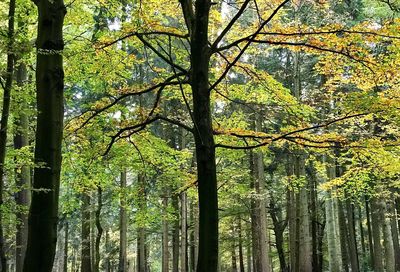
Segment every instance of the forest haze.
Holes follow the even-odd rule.
[[[0,272],[354,272],[395,272],[400,270],[400,0],[395,0],[112,0],[3,0],[0,7]]]

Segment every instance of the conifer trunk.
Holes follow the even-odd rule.
[[[58,207],[61,161],[61,151],[63,124],[63,99],[64,77],[62,51],[64,46],[63,37],[63,23],[66,10],[63,0],[34,0],[38,10],[38,29],[36,42],[37,52],[36,77],[37,103],[37,111],[38,111],[34,160],[36,165],[43,165],[34,170],[33,188],[37,190],[32,192],[32,198],[29,215],[29,225],[27,249],[24,264],[24,272],[50,272],[53,265],[57,239]]]

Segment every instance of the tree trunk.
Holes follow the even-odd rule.
[[[392,231],[393,243],[394,253],[395,257],[396,271],[400,271],[400,250],[399,237],[399,233],[396,220],[396,211],[394,207],[394,203],[390,203],[392,204],[389,204],[390,217],[391,233]]]
[[[375,265],[374,254],[374,250],[373,237],[371,223],[370,203],[371,202],[366,199],[365,200],[365,205],[367,222],[368,238],[369,245],[370,259],[370,264],[372,269],[374,269]]]
[[[281,222],[276,213],[275,201],[274,200],[273,196],[270,197],[270,202],[269,209],[271,217],[274,227],[275,237],[276,243],[276,247],[279,259],[280,264],[280,268],[282,272],[286,272],[287,270],[287,266],[285,257],[284,246],[284,231],[286,227],[286,223],[285,222]]]
[[[126,272],[127,270],[127,225],[126,202],[126,194],[125,190],[127,185],[126,170],[125,170],[121,172],[120,181],[120,199],[119,222],[119,233],[120,237],[119,244],[119,267],[118,271],[121,272]]]
[[[16,272],[22,272],[28,235],[28,222],[27,209],[29,208],[30,196],[30,168],[26,165],[15,171],[16,183],[18,190],[16,197],[16,204],[20,206],[19,210],[23,210],[16,213],[17,220],[16,241]],[[24,110],[25,110],[27,106],[25,101],[22,101],[19,106],[20,108],[19,114],[15,121],[16,132],[14,138],[14,149],[18,150],[28,145],[28,117]],[[19,87],[23,87],[24,83],[27,79],[27,73],[25,64],[21,63],[18,68],[17,73],[17,82]]]
[[[3,95],[3,104],[1,116],[0,127],[0,207],[4,206],[3,205],[4,177],[4,167],[6,152],[7,136],[9,113],[11,97],[11,92],[13,79],[14,69],[14,49],[14,20],[16,0],[10,0],[9,7],[8,17],[7,46],[7,60],[6,75],[5,84],[1,81],[2,86],[4,90]],[[7,262],[6,253],[3,220],[3,211],[4,209],[0,209],[0,266],[1,264],[0,270],[6,272],[7,270]]]
[[[194,135],[196,150],[197,169],[199,204],[199,252],[197,264],[197,271],[201,272],[205,271],[216,272],[218,267],[218,210],[217,187],[215,156],[215,147],[213,133],[211,113],[209,83],[209,71],[210,49],[208,45],[208,23],[211,1],[209,0],[197,0],[195,3],[195,12],[194,16],[190,16],[192,12],[187,12],[188,9],[192,10],[191,1],[183,5],[184,12],[188,21],[191,32],[191,84],[193,99],[193,115],[195,126]]]
[[[97,233],[95,241],[95,248],[94,269],[93,267],[94,272],[99,272],[100,256],[100,245],[103,232],[103,229],[101,225],[101,211],[103,203],[102,200],[102,189],[101,185],[97,185],[97,208],[95,212],[95,223],[97,231]]]
[[[358,272],[359,270],[359,264],[357,246],[355,227],[354,210],[354,206],[347,198],[346,203],[347,219],[348,225],[349,241],[348,239],[349,249],[349,253],[351,269],[352,272]]]
[[[393,239],[391,230],[390,221],[388,217],[387,219],[387,205],[384,201],[380,201],[381,209],[382,210],[381,215],[381,219],[383,231],[383,235],[385,254],[384,253],[385,259],[385,271],[388,272],[396,272],[395,256],[393,243]]]
[[[147,259],[146,238],[146,234],[145,225],[142,221],[138,227],[137,234],[137,272],[147,272]],[[146,190],[145,177],[143,173],[139,173],[138,178],[139,194],[140,196],[138,200],[139,204],[139,211],[146,212],[147,206],[147,201]]]
[[[163,198],[163,209],[162,230],[162,272],[169,272],[169,234],[168,227],[169,229],[168,222],[168,217],[167,219],[168,213],[167,214],[168,204],[168,200],[167,191],[166,189],[166,194]]]
[[[44,165],[34,169],[34,173],[32,198],[29,215],[29,225],[27,249],[24,264],[24,272],[50,272],[52,268],[55,252],[57,239],[58,205],[60,178],[62,133],[63,129],[63,96],[64,80],[63,61],[61,52],[64,46],[62,33],[64,16],[67,12],[63,0],[35,0],[38,10],[38,32],[36,41],[37,53],[36,76],[37,102],[37,123],[34,161],[36,165]]]
[[[240,272],[245,272],[244,262],[243,249],[243,242],[242,231],[241,222],[241,218],[239,218],[238,223],[238,231],[239,237],[238,241],[239,253],[239,264]]]
[[[381,209],[380,209],[379,205],[375,199],[372,199],[371,202],[372,235],[373,239],[374,251],[373,249],[374,255],[374,271],[377,272],[384,272],[382,256],[381,234],[381,225],[382,225],[380,213],[381,213]]]
[[[91,226],[90,219],[90,197],[87,193],[82,193],[81,216],[82,214],[81,223],[81,272],[92,272],[92,265],[91,261],[92,257],[91,255],[92,251],[91,252],[90,229],[90,224]]]
[[[188,266],[187,262],[188,258],[187,249],[187,196],[186,192],[182,192],[180,196],[181,198],[181,247],[180,251],[181,255],[181,272],[185,272],[188,270]]]
[[[180,227],[179,220],[179,201],[178,196],[174,194],[173,196],[172,203],[173,209],[176,217],[174,220],[173,224],[172,245],[172,272],[178,272],[179,270],[179,225]]]
[[[340,272],[342,267],[341,263],[340,250],[337,246],[337,241],[340,237],[337,237],[337,229],[338,227],[336,223],[335,215],[334,202],[332,198],[332,193],[329,191],[329,195],[325,202],[326,222],[327,226],[326,231],[327,229],[327,236],[328,254],[329,272]]]
[[[63,259],[63,272],[68,272],[68,258],[69,236],[69,225],[67,221],[65,223],[65,229],[64,242]]]
[[[298,237],[300,249],[299,252],[299,272],[307,272],[312,271],[312,244],[310,232],[310,222],[308,205],[308,201],[309,197],[307,188],[303,187],[300,190],[298,197],[299,225],[299,237]],[[304,154],[301,154],[296,157],[295,169],[295,173],[298,178],[305,177],[305,161]]]

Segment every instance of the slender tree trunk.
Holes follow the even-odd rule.
[[[358,206],[358,219],[360,234],[360,241],[362,253],[362,257],[365,258],[366,256],[366,249],[365,236],[363,224],[362,222],[363,222],[362,210],[361,206]],[[361,267],[361,270],[363,270],[363,267]]]
[[[5,85],[2,80],[1,82],[3,89],[3,105],[1,114],[0,129],[0,208],[4,205],[3,199],[4,189],[4,167],[6,152],[7,136],[9,113],[11,97],[11,92],[13,79],[14,69],[14,22],[16,0],[10,0],[9,7],[8,17],[7,46],[7,61],[6,74]],[[3,220],[3,210],[5,209],[0,209],[0,259],[1,271],[7,272],[7,263],[5,242]]]
[[[137,272],[148,272],[147,269],[147,261],[146,236],[146,232],[145,227],[142,222],[141,224],[138,228],[137,233]],[[139,203],[139,210],[142,212],[146,212],[147,206],[147,198],[146,193],[145,178],[144,176],[141,172],[138,176],[138,180],[139,192],[140,198],[138,199]]]
[[[286,224],[281,222],[276,213],[276,209],[275,202],[273,196],[270,197],[270,202],[269,209],[271,217],[274,227],[275,237],[276,247],[278,254],[280,264],[280,268],[282,272],[286,272],[287,271],[287,267],[284,249],[284,230],[286,226],[285,227]]]
[[[103,229],[101,223],[101,210],[103,205],[102,198],[102,189],[101,185],[97,185],[97,208],[95,212],[95,223],[97,231],[97,234],[95,240],[95,253],[94,272],[99,272],[100,256],[100,245],[103,232]]]
[[[182,192],[180,196],[181,198],[181,247],[180,251],[181,255],[181,272],[185,272],[188,270],[188,266],[187,262],[188,258],[187,249],[187,197],[186,192]]]
[[[81,216],[82,214],[81,225],[81,272],[92,272],[92,266],[91,259],[92,259],[91,252],[90,229],[91,224],[90,219],[91,219],[90,212],[90,197],[87,193],[82,193]]]
[[[166,194],[163,198],[163,209],[162,230],[162,272],[169,272],[169,231],[168,220],[167,216],[168,216],[167,212],[168,206],[168,200],[167,191],[166,189]]]
[[[298,271],[298,258],[297,225],[297,214],[296,195],[293,188],[288,187],[287,194],[287,212],[289,228],[289,251],[290,271],[293,272]],[[286,168],[286,173],[290,183],[291,178],[294,174],[293,162],[292,161],[292,156],[287,155]]]
[[[359,264],[357,246],[355,227],[354,210],[354,206],[347,198],[346,203],[347,219],[348,225],[349,241],[348,239],[349,249],[349,253],[351,269],[352,272],[358,272],[359,270]]]
[[[63,259],[63,272],[68,272],[68,256],[69,238],[69,225],[67,221],[65,223],[64,229],[65,233],[64,238],[64,242]]]
[[[23,166],[15,172],[16,179],[16,183],[18,190],[16,197],[16,204],[20,206],[16,215],[17,219],[16,242],[16,272],[22,272],[28,236],[28,218],[27,211],[29,207],[30,197],[30,169],[27,165]],[[15,120],[15,124],[16,130],[14,138],[14,149],[18,150],[28,145],[28,117],[24,110],[25,110],[27,106],[25,101],[21,101],[19,114]],[[27,73],[25,64],[21,63],[18,68],[17,73],[17,82],[19,87],[23,87],[27,78]]]
[[[374,271],[377,272],[384,272],[382,255],[381,234],[381,225],[382,225],[380,213],[381,213],[381,209],[380,209],[379,205],[375,199],[372,199],[371,202],[372,235],[373,239],[374,251],[373,249],[374,255]]]
[[[381,209],[382,210],[381,214],[381,218],[383,233],[383,237],[385,253],[384,255],[385,257],[385,271],[388,272],[396,272],[395,256],[393,243],[393,239],[391,230],[390,221],[388,217],[387,219],[387,205],[384,201],[380,201]]]
[[[126,192],[125,192],[127,184],[126,170],[125,170],[121,172],[120,181],[120,187],[121,193],[120,199],[119,222],[119,233],[120,237],[119,244],[119,267],[118,271],[121,272],[126,272],[127,270],[127,224],[126,201]]]
[[[240,272],[245,272],[244,260],[243,249],[243,244],[242,229],[241,224],[242,226],[241,219],[242,218],[239,218],[238,223],[238,232],[239,236],[238,240],[239,254],[239,264]]]
[[[365,203],[366,215],[367,221],[368,239],[369,244],[370,260],[370,264],[372,269],[374,269],[375,265],[374,254],[374,250],[373,237],[371,223],[370,203],[366,198]]]
[[[325,202],[325,206],[327,230],[327,236],[328,254],[329,272],[340,272],[342,267],[340,253],[339,248],[337,248],[337,239],[339,239],[336,234],[337,233],[336,229],[338,226],[336,225],[335,214],[334,204],[331,192],[329,192],[329,195]]]
[[[391,229],[393,240],[393,244],[395,260],[396,267],[396,271],[400,271],[400,250],[399,237],[399,233],[396,220],[396,211],[394,207],[394,203],[390,203],[392,204],[388,204],[389,206],[390,221]]]
[[[174,212],[176,216],[173,223],[172,245],[172,272],[178,272],[179,270],[179,226],[180,228],[179,219],[179,200],[177,195],[174,195],[172,199],[172,204]]]
[[[57,239],[57,224],[61,161],[61,151],[63,124],[63,94],[64,82],[63,61],[61,52],[64,46],[62,33],[64,16],[67,12],[63,0],[33,0],[38,8],[38,31],[36,42],[37,52],[36,73],[37,107],[38,111],[35,147],[35,164],[45,166],[34,169],[33,189],[32,198],[29,215],[29,227],[27,249],[24,264],[24,272],[50,272],[53,264]]]
[[[237,265],[236,247],[235,241],[233,241],[233,244],[231,248],[231,262],[232,266],[231,268],[231,272],[238,272]]]

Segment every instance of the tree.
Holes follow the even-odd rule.
[[[38,9],[38,30],[36,43],[37,51],[36,76],[37,104],[38,115],[35,142],[35,162],[36,166],[34,173],[32,199],[29,215],[29,223],[27,249],[24,264],[24,272],[37,271],[50,272],[52,268],[54,259],[57,239],[58,203],[60,180],[61,156],[61,146],[63,127],[63,103],[64,77],[62,51],[64,47],[63,34],[63,22],[66,12],[66,8],[62,0],[49,1],[43,0],[36,0],[35,3]]]

